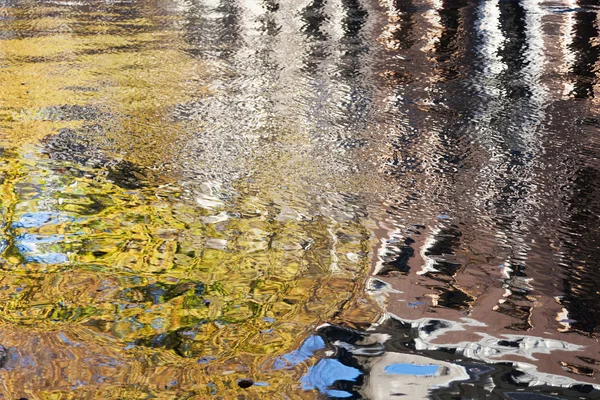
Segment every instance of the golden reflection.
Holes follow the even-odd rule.
[[[35,18],[23,25],[19,8],[5,8],[2,13],[17,17],[6,25],[11,37],[0,40],[0,54],[7,66],[0,71],[1,112],[4,150],[1,167],[2,229],[0,287],[2,344],[10,356],[1,370],[4,394],[55,399],[84,398],[173,398],[185,393],[186,398],[201,398],[213,394],[227,398],[243,392],[235,382],[245,376],[268,384],[246,393],[256,399],[294,390],[296,398],[313,397],[296,390],[305,365],[280,370],[272,369],[273,360],[298,346],[312,328],[326,321],[342,321],[364,327],[376,318],[373,304],[354,295],[363,291],[360,277],[367,271],[370,234],[358,219],[303,215],[306,207],[271,190],[256,191],[239,183],[234,201],[229,201],[210,185],[194,203],[184,188],[172,184],[179,176],[169,165],[178,162],[191,135],[201,130],[203,122],[177,119],[175,107],[207,97],[208,65],[187,54],[175,18],[156,19],[124,14],[122,9],[69,13],[56,17],[63,9],[36,7]],[[264,188],[285,180],[292,192],[302,187],[306,178],[318,176],[318,167],[304,161],[267,154],[256,174]],[[288,134],[280,140],[283,144],[305,139]]]

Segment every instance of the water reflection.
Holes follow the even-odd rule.
[[[483,335],[479,341],[448,344],[432,344],[436,338],[452,331],[462,331],[482,325],[466,318],[459,322],[433,319],[403,320],[393,316],[387,316],[366,333],[329,325],[322,327],[317,331],[319,336],[309,338],[310,343],[319,342],[319,346],[313,349],[313,357],[323,357],[303,378],[303,382],[314,382],[320,391],[334,398],[365,398],[382,399],[398,396],[409,396],[413,398],[484,398],[493,397],[513,399],[518,398],[552,399],[567,398],[595,398],[593,385],[579,383],[566,377],[540,373],[535,366],[526,362],[500,362],[491,367],[489,363],[510,355],[517,355],[533,361],[541,354],[577,351],[579,347],[563,342],[525,336],[513,335],[501,338]],[[315,370],[326,365],[328,370],[315,376]]]
[[[280,394],[293,398],[386,398],[403,395],[413,398],[598,398],[598,262],[598,101],[598,7],[590,2],[400,0],[380,3],[360,0],[269,1],[229,0],[36,2],[8,0],[1,4],[0,73],[1,109],[0,198],[2,202],[0,364],[6,398],[32,397],[171,398],[270,398]],[[251,378],[256,384],[247,389],[238,383]]]

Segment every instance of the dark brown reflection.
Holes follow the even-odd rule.
[[[412,18],[422,30],[415,30],[416,44],[406,49],[389,50],[396,58],[384,75],[391,91],[397,127],[390,136],[385,160],[387,173],[403,190],[390,197],[389,216],[380,223],[379,257],[373,271],[392,286],[377,283],[372,290],[389,293],[388,310],[415,322],[427,316],[468,316],[485,323],[480,334],[554,337],[584,345],[587,350],[595,349],[594,340],[557,333],[591,329],[590,320],[596,320],[583,298],[595,299],[591,284],[584,284],[583,275],[596,276],[597,262],[573,262],[575,246],[583,253],[595,255],[594,229],[581,232],[593,222],[587,214],[575,232],[570,209],[596,210],[597,165],[587,157],[599,150],[590,134],[597,121],[591,116],[598,107],[593,103],[568,100],[569,90],[555,90],[579,79],[572,76],[574,57],[575,14],[590,12],[584,7],[550,12],[537,2],[519,1],[472,3],[433,2],[416,11]],[[595,382],[593,366],[567,368],[584,364],[572,354],[552,355],[546,363],[535,363],[540,370]],[[578,174],[584,171],[591,198],[575,196],[571,190]],[[403,74],[397,71],[408,71],[424,78],[418,81],[397,79]],[[393,69],[399,58],[411,60],[404,68]],[[586,315],[579,324],[573,314]],[[428,40],[433,41],[431,46],[422,45]],[[444,62],[452,68],[448,74]],[[598,33],[587,32],[593,39]]]
[[[440,22],[442,26],[442,32],[435,46],[435,51],[432,56],[437,64],[438,72],[437,72],[442,80],[449,81],[458,77],[460,73],[461,61],[466,55],[465,45],[463,36],[466,31],[464,24],[465,12],[468,2],[459,0],[447,0],[442,3],[443,7],[439,10]]]
[[[600,255],[600,235],[597,229],[586,229],[585,227],[598,223],[598,217],[593,210],[600,210],[600,202],[598,201],[600,193],[599,185],[590,183],[600,181],[600,170],[591,166],[578,166],[571,187],[573,194],[577,194],[569,199],[567,205],[570,216],[569,220],[564,222],[569,235],[563,239],[564,252],[563,265],[565,276],[562,281],[564,293],[564,297],[561,297],[560,302],[568,311],[568,319],[572,320],[571,325],[572,329],[578,330],[595,337],[600,333],[600,314],[596,305],[600,300],[600,295],[596,283],[600,276],[597,260]]]
[[[574,76],[574,86],[572,91],[572,95],[577,98],[591,98],[595,97],[595,87],[598,81],[597,64],[600,58],[600,49],[596,42],[600,36],[597,20],[597,13],[594,7],[597,7],[597,2],[593,1],[580,0],[578,4],[580,8],[573,12],[575,21],[572,34],[573,38],[572,42],[570,46],[575,56],[575,60],[571,67],[571,71]]]
[[[390,22],[386,28],[384,35],[386,46],[398,49],[407,49],[411,48],[415,41],[413,30],[415,22],[413,18],[417,10],[416,7],[411,0],[396,0],[392,2],[388,12]]]

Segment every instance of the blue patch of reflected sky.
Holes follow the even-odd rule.
[[[25,258],[29,262],[34,262],[48,264],[58,264],[68,262],[67,254],[45,250],[46,245],[50,245],[64,241],[64,235],[45,235],[23,234],[16,236],[15,243],[18,250]]]
[[[352,397],[351,393],[344,391],[329,388],[337,381],[350,381],[354,382],[362,373],[356,368],[347,366],[335,359],[322,359],[314,366],[310,367],[305,375],[301,379],[302,388],[305,390],[317,389],[322,393],[332,397],[343,398]]]
[[[13,223],[13,227],[20,228],[36,228],[52,224],[56,224],[69,221],[73,221],[73,218],[63,214],[54,212],[32,212],[22,214],[17,221]]]
[[[297,365],[307,360],[312,357],[314,352],[325,348],[325,342],[320,336],[312,335],[307,338],[302,344],[300,348],[284,355],[276,360],[275,360],[273,368],[277,370]]]
[[[411,364],[397,363],[395,364],[391,364],[385,367],[384,371],[389,374],[405,375],[422,376],[432,376],[436,374],[440,366],[431,364],[427,365]]]

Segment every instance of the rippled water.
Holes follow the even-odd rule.
[[[380,3],[368,0],[207,0],[121,1],[5,0],[0,3],[0,268],[0,394],[5,399],[231,399],[312,398],[557,399],[600,398],[600,101],[600,5],[592,0],[539,1],[535,0],[393,0]]]

